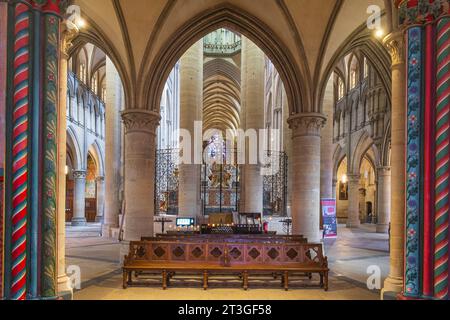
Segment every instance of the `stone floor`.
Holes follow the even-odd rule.
[[[367,286],[368,272],[368,267],[372,266],[381,271],[381,285],[387,276],[389,264],[388,241],[387,235],[376,234],[374,226],[363,226],[359,229],[347,229],[339,226],[339,237],[335,240],[325,240],[325,246],[326,254],[329,258],[331,272],[329,293],[318,289],[294,289],[287,292],[276,288],[272,289],[251,289],[247,292],[239,288],[211,289],[205,292],[200,288],[172,288],[165,291],[156,287],[149,288],[137,287],[122,290],[122,278],[120,264],[121,244],[117,241],[100,237],[100,225],[90,225],[86,228],[67,228],[66,261],[68,267],[79,267],[81,272],[81,290],[75,290],[74,299],[79,300],[230,300],[278,300],[375,300],[380,298],[380,291],[376,289],[370,291]]]

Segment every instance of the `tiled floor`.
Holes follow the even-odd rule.
[[[379,299],[380,295],[379,290],[369,290],[366,284],[369,277],[368,270],[381,271],[381,285],[388,274],[389,261],[388,244],[388,236],[376,234],[373,226],[364,226],[360,229],[353,229],[339,228],[339,236],[337,240],[326,240],[325,245],[326,254],[329,258],[331,272],[329,293],[318,289],[294,289],[287,292],[276,288],[272,289],[252,289],[247,292],[239,288],[211,289],[205,292],[200,288],[174,288],[164,291],[158,287],[134,287],[123,291],[120,260],[121,254],[121,245],[117,241],[100,238],[98,229],[95,225],[85,229],[76,229],[68,228],[66,255],[67,261],[67,266],[79,266],[81,271],[81,290],[75,290],[74,298],[78,300],[105,299],[122,300],[164,300],[168,299],[181,300],[226,300],[230,299],[271,300],[281,299],[302,300],[346,300],[366,300]]]

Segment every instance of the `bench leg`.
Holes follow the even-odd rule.
[[[128,285],[128,274],[126,270],[123,270],[123,289],[127,289]]]
[[[285,291],[288,291],[289,289],[289,274],[286,270],[284,273],[284,287]]]
[[[324,288],[324,274],[322,271],[320,274],[320,287],[323,288]]]
[[[166,290],[167,288],[167,274],[166,270],[163,270],[162,275],[162,286],[163,290]]]
[[[203,286],[204,290],[207,290],[208,288],[208,271],[204,271],[203,276]]]
[[[249,287],[248,278],[248,271],[244,271],[243,274],[243,288],[246,292],[247,291]]]
[[[132,271],[129,271],[127,275],[127,279],[128,277],[127,281],[128,285],[130,285],[131,287],[132,283]]]
[[[328,271],[324,273],[325,283],[324,291],[325,290],[327,292],[329,288],[329,281],[328,276],[329,278],[328,272]]]

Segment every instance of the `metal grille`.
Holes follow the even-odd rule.
[[[266,153],[265,165],[267,164],[264,168],[267,174],[263,178],[263,206],[264,216],[287,216],[287,174],[288,158],[286,152],[278,152],[270,151]]]
[[[179,149],[163,149],[157,150],[156,161],[155,206],[155,214],[158,215],[163,214],[174,215],[178,215],[179,172],[177,164],[179,156]]]
[[[202,165],[202,175],[201,179],[203,211],[204,215],[219,213],[230,213],[238,211],[240,188],[240,173],[239,166],[234,164],[230,164],[230,162],[236,163],[236,148],[229,149],[223,141],[213,139],[206,147],[210,159],[215,159],[216,161],[212,160],[209,164]]]

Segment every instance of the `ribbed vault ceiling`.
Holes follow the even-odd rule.
[[[246,15],[264,23],[268,33],[275,35],[279,44],[292,59],[292,63],[299,74],[298,79],[305,82],[302,94],[308,106],[302,108],[315,108],[318,87],[323,79],[329,77],[325,73],[331,60],[340,47],[353,32],[364,24],[368,17],[367,8],[371,5],[377,5],[386,10],[389,18],[392,10],[392,0],[211,0],[205,1],[189,0],[74,0],[74,4],[79,4],[88,22],[88,27],[84,32],[88,38],[103,42],[108,55],[113,59],[124,81],[128,107],[136,107],[140,95],[144,95],[146,77],[151,73],[152,65],[158,64],[158,55],[182,27],[192,22],[194,18],[219,6],[232,6],[235,10],[245,12]],[[388,20],[384,27],[388,29],[391,24]],[[235,30],[243,33],[247,30]],[[256,43],[258,39],[251,39]]]

